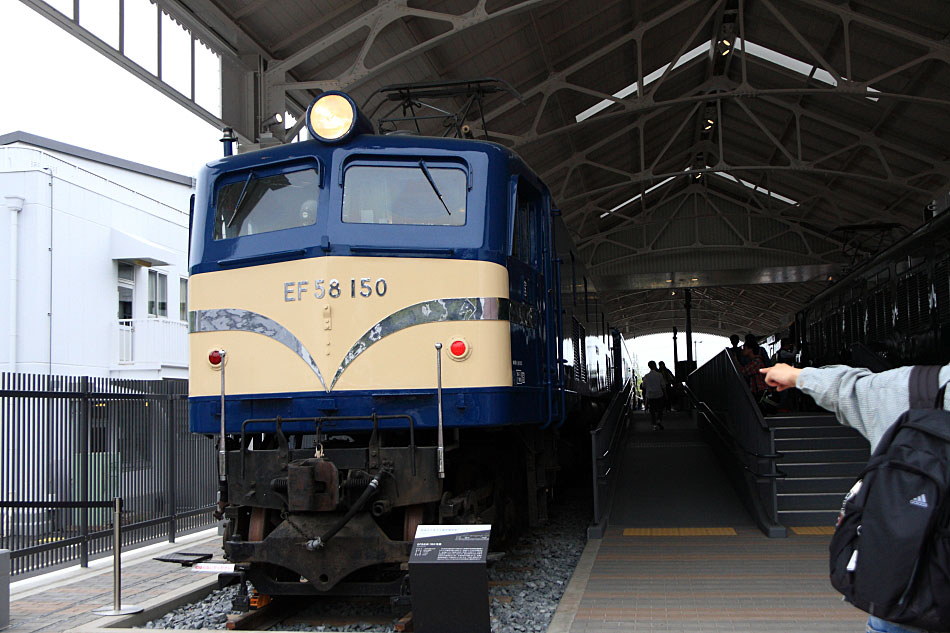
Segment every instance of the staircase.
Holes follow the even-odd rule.
[[[834,526],[843,498],[869,459],[869,443],[856,430],[840,425],[832,414],[817,413],[770,416],[764,419],[773,430],[776,450],[784,456],[776,462],[776,467],[788,476],[777,480],[777,499],[778,519],[783,525],[791,527],[816,526]]]

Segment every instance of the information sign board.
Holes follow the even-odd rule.
[[[409,577],[415,630],[419,633],[490,633],[488,586],[486,565],[491,525],[419,525],[416,531],[409,562]]]

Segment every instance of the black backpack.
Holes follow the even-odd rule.
[[[833,586],[854,606],[884,620],[934,631],[950,630],[950,502],[950,412],[943,409],[945,386],[939,387],[939,367],[913,367],[910,378],[910,408],[885,433],[859,479],[846,497],[830,547],[830,575]]]

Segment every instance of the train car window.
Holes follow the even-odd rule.
[[[311,225],[316,222],[318,209],[319,173],[314,169],[305,169],[297,171],[261,176],[250,172],[242,179],[224,184],[217,190],[214,230],[214,239],[219,240]]]
[[[435,166],[431,163],[421,163],[417,166],[354,165],[345,170],[344,180],[342,221],[346,223],[369,224],[399,224],[437,226],[460,226],[466,224],[467,174],[462,169]]]

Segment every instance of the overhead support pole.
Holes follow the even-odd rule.
[[[677,338],[678,330],[674,325],[673,330],[673,344],[674,366],[674,372],[678,362],[678,351]]]
[[[686,315],[686,338],[687,360],[691,366],[693,362],[692,333],[691,308],[691,289],[686,287],[685,292],[684,304]]]

